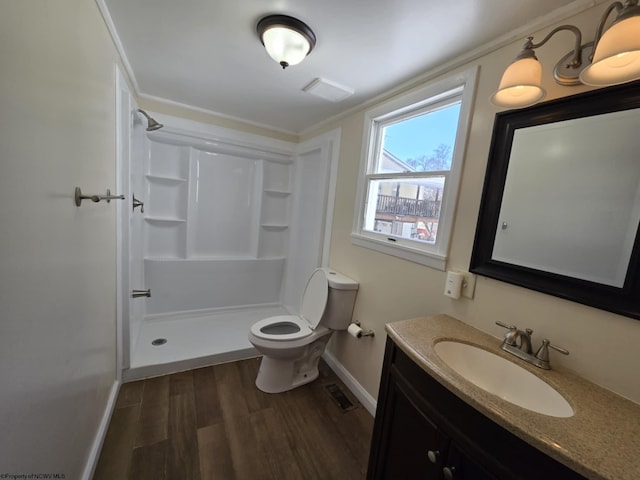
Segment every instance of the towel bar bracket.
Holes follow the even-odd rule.
[[[75,187],[74,197],[76,206],[79,207],[81,206],[82,200],[90,200],[95,203],[97,203],[104,199],[108,204],[112,200],[120,199],[122,200],[126,199],[124,195],[111,195],[110,189],[106,189],[106,195],[83,195],[80,187]]]

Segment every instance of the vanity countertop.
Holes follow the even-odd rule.
[[[589,479],[640,480],[640,406],[588,381],[565,369],[543,370],[529,364],[500,349],[500,340],[446,315],[438,315],[430,317],[405,320],[387,324],[386,329],[391,339],[424,370],[445,387],[487,417],[530,444]],[[568,418],[550,417],[516,406],[472,384],[456,373],[438,357],[433,348],[436,343],[443,340],[452,340],[473,344],[514,362],[541,378],[563,395],[574,409],[575,414]]]

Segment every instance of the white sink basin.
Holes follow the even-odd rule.
[[[499,356],[475,346],[454,341],[443,341],[435,344],[434,349],[437,355],[450,367],[457,373],[475,385],[509,402],[529,410],[549,416],[566,418],[573,416],[574,412],[571,406],[560,393],[538,377],[514,363]]]

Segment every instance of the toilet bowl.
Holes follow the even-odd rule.
[[[262,391],[269,393],[276,393],[287,391],[315,380],[318,376],[318,362],[334,330],[346,330],[351,320],[358,285],[356,281],[327,268],[321,268],[314,271],[308,281],[303,295],[298,315],[288,315],[269,317],[253,324],[249,333],[249,341],[263,356],[255,385]]]

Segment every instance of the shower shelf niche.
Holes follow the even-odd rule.
[[[257,254],[258,258],[265,258],[285,256],[289,246],[289,224],[290,220],[291,186],[293,169],[291,164],[266,161],[262,166],[262,192],[260,210],[260,227]]]
[[[165,223],[169,224],[176,223],[186,223],[186,218],[168,217],[152,216],[143,217],[145,221],[151,223]]]
[[[177,184],[187,182],[187,179],[178,177],[171,176],[159,175],[146,174],[145,176],[149,181],[154,182],[166,183],[171,184],[175,183]]]
[[[295,170],[292,158],[261,151],[259,155],[239,147],[235,151],[229,144],[223,145],[200,144],[186,145],[168,137],[160,139],[149,139],[143,176],[145,185],[145,258],[177,260],[240,256],[244,258],[263,259],[283,258],[287,256],[293,196],[292,185]]]
[[[187,255],[189,182],[191,147],[183,145],[178,145],[154,139],[149,139],[145,156],[145,163],[143,167],[145,191],[145,214],[143,218],[145,226],[144,236],[145,248],[144,256],[149,257],[175,259],[184,259]]]
[[[261,224],[261,227],[266,230],[284,230],[288,228],[288,224]]]
[[[265,189],[263,190],[265,194],[274,196],[279,197],[286,197],[292,194],[291,193],[290,191],[279,190],[275,189]]]

